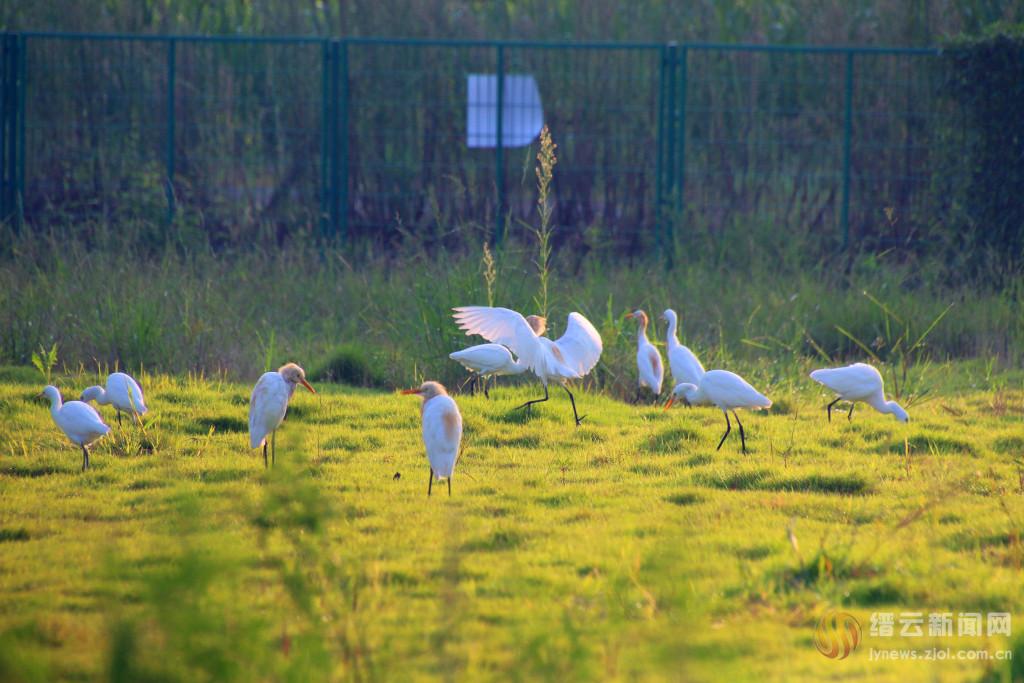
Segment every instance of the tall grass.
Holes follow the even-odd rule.
[[[463,375],[446,354],[476,341],[462,336],[450,319],[451,306],[489,303],[529,312],[536,306],[535,240],[526,229],[514,231],[492,261],[492,281],[480,277],[481,234],[471,228],[449,230],[459,248],[412,241],[396,252],[265,241],[243,251],[169,248],[158,254],[132,245],[131,226],[89,225],[89,242],[30,235],[14,238],[15,258],[0,262],[0,362],[28,364],[35,350],[57,344],[63,366],[219,374],[248,379],[288,359],[314,367],[342,345],[374,370],[361,373],[385,384],[403,385],[424,375],[450,382]],[[891,311],[913,332],[902,344],[906,349],[952,304],[956,304],[913,350],[914,362],[961,357],[992,357],[1006,363],[1020,361],[1024,326],[1018,313],[1022,282],[1019,276],[1002,289],[951,279],[938,260],[894,252],[817,260],[797,241],[790,241],[769,226],[752,226],[744,233],[689,235],[676,248],[683,257],[669,269],[656,257],[624,260],[611,253],[576,260],[554,248],[550,278],[552,328],[555,335],[569,310],[587,314],[605,337],[605,353],[593,379],[596,387],[615,392],[636,372],[620,317],[630,306],[658,310],[670,306],[682,311],[685,337],[709,367],[743,363],[783,376],[796,359],[823,363],[870,356],[853,339],[861,340],[883,363],[897,362],[900,346],[874,342],[893,338]]]

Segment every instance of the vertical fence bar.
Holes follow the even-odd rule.
[[[677,182],[675,210],[677,216],[681,217],[684,206],[685,176],[687,100],[688,85],[687,81],[688,71],[688,49],[685,45],[680,48],[678,55],[678,96],[676,121],[678,140],[678,153],[676,174]]]
[[[504,239],[506,196],[503,132],[504,82],[505,69],[504,60],[505,56],[503,44],[497,45],[496,68],[497,73],[496,98],[495,180],[497,193],[496,222],[494,244],[500,244]]]
[[[674,194],[677,190],[676,171],[676,120],[677,112],[676,87],[678,55],[678,45],[672,41],[667,47],[667,79],[665,96],[666,104],[665,146],[666,154],[664,169],[667,173],[665,186],[668,190],[668,195],[665,204],[674,208],[675,204]],[[668,239],[673,230],[672,225],[675,218],[673,214],[666,218],[662,234],[662,242],[661,246],[664,250],[668,249]]]
[[[176,42],[175,38],[169,38],[167,45],[167,100],[166,105],[167,109],[166,136],[166,181],[167,215],[168,225],[172,225],[175,217],[175,194],[174,185],[175,163],[175,95],[176,67]]]
[[[659,50],[659,78],[657,98],[657,152],[655,173],[656,177],[655,198],[655,223],[659,239],[664,247],[664,234],[667,229],[663,210],[665,182],[664,178],[665,138],[665,127],[667,102],[666,93],[669,61],[668,46],[663,44]]]
[[[336,131],[336,139],[337,153],[335,161],[337,180],[336,190],[337,200],[339,204],[338,217],[338,232],[342,241],[347,243],[348,237],[348,223],[349,151],[348,147],[349,137],[349,62],[348,57],[349,45],[347,40],[342,40],[339,47],[338,82],[340,87],[338,101],[339,116],[338,127]]]
[[[6,163],[9,139],[8,128],[8,110],[10,98],[9,85],[9,71],[11,58],[9,34],[5,32],[0,35],[0,51],[2,51],[2,61],[0,61],[0,221],[6,220],[8,213],[7,201],[8,189],[6,171],[7,165]]]
[[[329,184],[330,172],[330,152],[331,148],[330,137],[330,115],[329,111],[330,99],[330,82],[329,78],[330,60],[330,40],[326,39],[321,44],[321,74],[322,78],[321,87],[321,134],[320,181],[320,228],[322,237],[327,237],[330,226],[330,188]]]
[[[24,217],[24,191],[26,148],[26,119],[25,115],[27,90],[27,53],[25,36],[18,34],[16,43],[17,61],[17,138],[14,148],[16,160],[13,192],[14,202],[12,208],[15,213],[15,230],[20,230]]]
[[[840,219],[843,236],[842,244],[844,249],[848,248],[850,231],[849,224],[849,216],[851,181],[851,151],[854,80],[854,51],[847,51],[845,63],[844,127],[843,149],[842,190],[841,219]]]
[[[329,104],[328,111],[330,132],[329,141],[329,171],[330,235],[335,238],[338,234],[339,220],[339,199],[338,195],[339,177],[338,138],[338,111],[339,89],[339,58],[340,52],[339,41],[335,39],[330,42],[329,75]]]
[[[6,111],[6,169],[4,173],[5,194],[3,219],[12,218],[17,210],[18,204],[17,184],[19,147],[18,142],[20,128],[19,115],[22,106],[19,98],[22,93],[19,80],[21,55],[19,53],[19,35],[9,33],[6,37],[6,52],[5,67],[7,82],[5,99]]]

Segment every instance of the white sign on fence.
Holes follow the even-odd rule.
[[[543,124],[543,111],[538,87],[535,78],[528,74],[506,74],[504,78],[502,109],[502,147],[520,147],[528,145],[538,136]],[[496,75],[486,74],[469,74],[467,85],[467,146],[471,148],[494,148],[497,144],[497,112],[498,79]]]

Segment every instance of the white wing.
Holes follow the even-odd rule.
[[[655,394],[660,394],[664,375],[664,370],[662,360],[660,354],[654,346],[648,343],[638,349],[637,358],[640,382],[641,386],[646,386],[652,390]]]
[[[810,377],[845,398],[852,399],[860,399],[883,391],[883,382],[881,376],[875,368],[862,362],[841,368],[825,369],[816,370],[810,373]]]
[[[440,479],[451,477],[458,456],[462,433],[462,419],[454,400],[447,396],[437,396],[427,401],[423,408],[423,437],[428,459],[436,478]]]
[[[561,352],[563,362],[582,377],[588,373],[596,366],[603,350],[603,345],[600,335],[591,323],[583,315],[573,311],[568,317],[567,327],[565,332],[555,343]]]
[[[141,388],[135,380],[127,374],[118,372],[108,376],[107,383],[107,393],[113,404],[123,412],[135,412],[141,415],[147,412]]]
[[[706,371],[697,357],[688,347],[680,345],[669,349],[668,353],[670,366],[675,384],[688,383],[699,385]]]
[[[80,401],[69,401],[63,405],[57,414],[56,419],[58,425],[73,442],[79,445],[88,444],[109,432],[109,428],[102,420],[99,414],[92,406]]]
[[[454,317],[460,328],[468,335],[477,334],[492,342],[506,346],[514,353],[525,366],[535,371],[542,370],[541,365],[544,359],[543,349],[538,337],[521,314],[506,308],[477,306],[456,307]]]
[[[257,448],[261,446],[268,435],[280,425],[284,418],[287,408],[289,396],[287,384],[278,372],[268,372],[263,374],[255,386],[251,396],[249,412],[249,427],[251,448]]]
[[[450,353],[449,357],[463,365],[466,369],[483,373],[490,373],[512,368],[514,362],[511,353],[507,348],[499,344],[490,343],[473,346],[459,351]]]

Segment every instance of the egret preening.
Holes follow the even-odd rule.
[[[289,363],[274,371],[264,373],[257,382],[251,395],[249,413],[249,431],[251,449],[262,446],[265,468],[267,464],[267,437],[271,435],[271,460],[276,456],[276,448],[273,442],[273,436],[285,417],[289,401],[299,383],[312,393],[316,393],[312,386],[306,381],[303,369],[295,363]]]
[[[518,408],[524,408],[549,399],[548,382],[554,381],[561,385],[569,396],[577,427],[586,416],[579,416],[573,395],[566,384],[569,380],[581,378],[590,372],[599,360],[603,347],[600,335],[590,322],[577,311],[569,314],[565,333],[556,342],[541,336],[546,328],[546,320],[538,316],[526,318],[513,310],[497,307],[468,306],[455,308],[454,318],[467,335],[477,334],[492,342],[506,346],[517,356],[518,360],[537,375],[544,387],[545,398],[528,401]]]
[[[458,459],[462,433],[462,419],[456,403],[448,394],[444,386],[437,382],[425,381],[420,387],[403,390],[401,394],[417,394],[424,400],[421,405],[422,433],[430,469],[430,475],[428,481],[428,496],[430,496],[434,479],[447,480],[449,497],[451,493],[451,482],[454,468]]]
[[[109,432],[111,428],[105,424],[96,410],[91,406],[81,401],[70,401],[64,404],[57,388],[51,385],[45,387],[41,395],[46,396],[50,401],[50,412],[55,423],[65,434],[72,443],[81,447],[83,455],[83,461],[82,472],[89,468],[89,445]]]
[[[487,384],[488,378],[495,376],[520,374],[528,369],[525,365],[514,359],[508,348],[499,344],[489,343],[474,346],[449,354],[450,358],[458,362],[473,373],[470,379],[478,379],[482,380],[485,397],[489,399]]]
[[[829,423],[831,419],[831,408],[840,401],[847,401],[851,403],[847,421],[852,421],[853,410],[856,402],[865,402],[881,413],[891,414],[902,422],[907,422],[909,417],[905,410],[895,401],[886,401],[883,388],[883,378],[877,369],[870,365],[862,363],[856,363],[845,367],[815,370],[809,374],[811,378],[836,393],[838,397],[826,406]]]
[[[644,386],[652,391],[656,399],[660,395],[664,374],[664,368],[660,354],[654,345],[647,339],[646,332],[649,322],[648,317],[643,310],[639,309],[626,315],[626,319],[634,319],[638,321],[637,345],[638,384],[636,398],[638,402],[641,390]]]
[[[142,389],[132,377],[122,372],[114,372],[109,375],[106,381],[106,388],[97,385],[89,387],[82,392],[81,399],[82,403],[95,400],[98,405],[113,405],[117,413],[118,424],[121,425],[121,412],[129,414],[134,421],[140,421],[140,416],[148,412],[144,401]]]
[[[660,317],[668,322],[667,339],[667,355],[674,384],[685,383],[698,384],[706,371],[697,356],[687,347],[681,344],[677,336],[678,320],[676,312],[671,309],[666,309]]]
[[[688,405],[703,403],[712,403],[722,410],[727,423],[727,428],[716,449],[720,449],[731,430],[728,411],[732,410],[740,431],[742,452],[746,453],[744,429],[736,412],[737,408],[757,409],[768,408],[772,405],[772,401],[756,390],[740,376],[732,372],[724,370],[712,370],[705,373],[699,384],[681,383],[674,388],[671,396],[665,406],[666,411],[676,398],[680,398]]]

